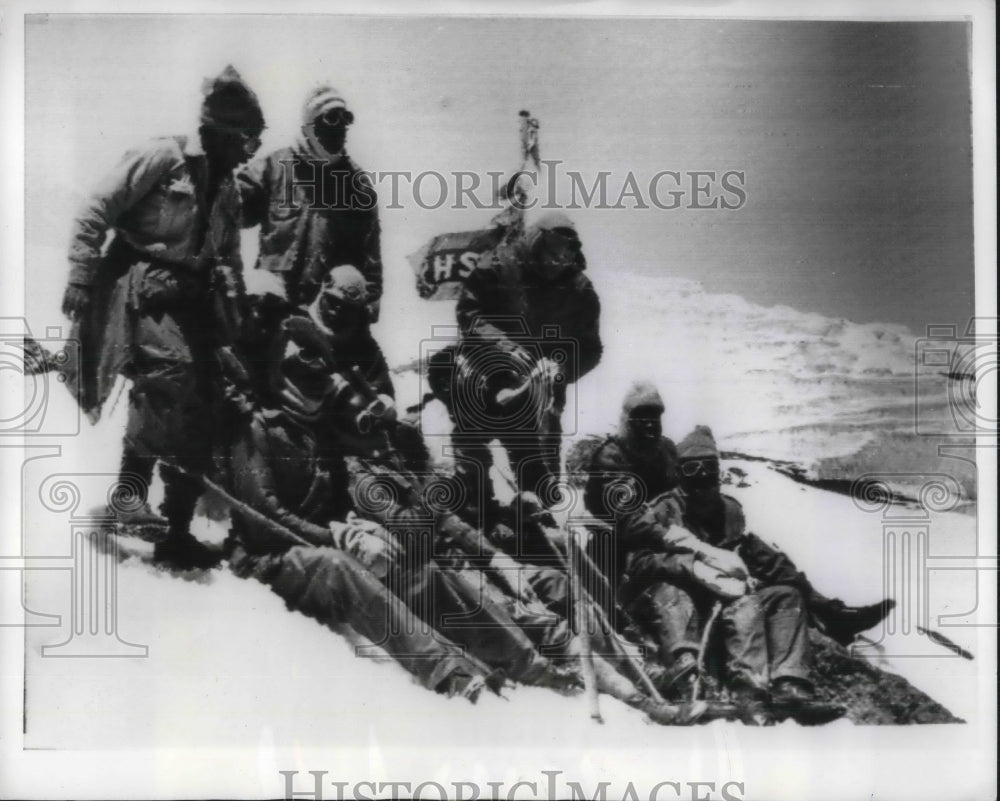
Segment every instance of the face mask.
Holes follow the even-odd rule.
[[[225,170],[230,170],[249,160],[257,151],[261,145],[260,135],[256,132],[232,128],[209,127],[202,130],[201,137],[202,146],[208,159]]]
[[[318,310],[321,323],[335,335],[346,335],[352,333],[360,326],[363,308],[345,304],[330,290],[321,291],[318,301]]]
[[[644,417],[632,417],[629,421],[629,429],[635,439],[649,441],[658,441],[662,433],[662,425],[659,417]]]
[[[326,152],[335,155],[342,151],[346,143],[347,127],[345,112],[341,109],[333,109],[317,119],[313,126],[316,139]]]
[[[280,366],[283,381],[281,391],[282,410],[301,422],[314,422],[318,419],[327,398],[333,388],[332,379],[320,352],[290,341],[287,345]]]
[[[579,240],[575,233],[566,229],[554,229],[543,231],[540,235],[536,251],[537,256],[536,263],[542,277],[550,280],[557,277],[569,269],[583,264],[583,257]]]

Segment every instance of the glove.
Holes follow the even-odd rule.
[[[698,553],[700,560],[723,575],[744,581],[749,577],[749,572],[743,560],[734,552],[723,549],[704,546]]]
[[[692,532],[679,523],[661,523],[662,516],[655,507],[651,509],[657,523],[661,524],[660,530],[661,540],[664,549],[667,553],[684,552],[702,553],[711,549]],[[661,500],[666,496],[660,496]]]
[[[91,303],[91,292],[90,287],[76,284],[69,284],[65,290],[62,302],[62,312],[72,321],[77,321],[84,313]]]
[[[377,427],[390,428],[395,424],[397,418],[394,400],[389,395],[380,394],[372,401],[357,415],[356,424],[359,432],[363,435],[371,434]]]
[[[551,359],[545,357],[540,360],[537,369],[541,376],[552,382],[556,383],[564,376],[565,365],[561,365]]]
[[[329,525],[332,545],[354,557],[379,578],[383,579],[387,576],[392,565],[398,562],[401,557],[401,550],[398,544],[379,524],[356,517],[353,512],[349,514],[346,522],[331,521]]]
[[[720,598],[727,600],[731,600],[741,597],[747,593],[747,586],[745,581],[724,575],[705,562],[701,561],[695,561],[693,567],[693,577],[697,582]]]
[[[677,536],[686,539],[696,537],[679,524],[684,514],[680,502],[674,491],[668,491],[659,495],[647,502],[647,506],[652,513],[656,522],[666,529],[677,528]]]
[[[139,313],[144,314],[154,314],[164,310],[177,301],[180,297],[181,292],[179,283],[176,276],[168,269],[151,267],[146,270],[139,293]]]
[[[397,419],[397,413],[395,401],[392,397],[384,394],[379,394],[377,400],[384,409],[381,419],[384,425],[391,425],[395,423]]]

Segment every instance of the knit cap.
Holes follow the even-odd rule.
[[[678,444],[678,455],[681,460],[694,459],[719,458],[719,453],[711,429],[704,425],[699,425]]]
[[[338,108],[345,110],[345,119],[349,123],[353,122],[354,117],[352,112],[347,109],[347,105],[342,93],[334,87],[328,84],[322,84],[317,86],[309,92],[303,105],[303,125],[310,126],[320,117],[328,111]]]
[[[252,91],[232,65],[228,65],[217,77],[205,79],[201,88],[204,96],[201,113],[201,124],[212,125],[250,131],[258,133],[265,127],[263,114],[256,94]]]

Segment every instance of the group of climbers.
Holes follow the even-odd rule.
[[[485,686],[497,691],[509,680],[574,693],[581,687],[584,652],[598,688],[664,724],[688,724],[725,715],[758,724],[789,717],[811,724],[833,719],[844,710],[817,698],[810,683],[808,626],[815,625],[842,642],[880,622],[891,602],[856,609],[821,596],[785,555],[746,531],[738,502],[720,493],[719,454],[710,431],[701,426],[676,446],[662,435],[663,401],[651,384],[638,384],[625,400],[621,431],[596,449],[584,495],[596,537],[611,536],[613,557],[596,578],[611,590],[613,615],[594,610],[602,626],[574,626],[576,606],[595,602],[571,589],[576,561],[550,507],[559,490],[563,412],[569,387],[601,361],[600,307],[574,223],[558,211],[523,229],[513,227],[467,277],[455,310],[461,338],[427,364],[429,386],[451,416],[454,471],[442,470],[423,440],[418,413],[398,407],[389,369],[369,326],[379,318],[383,283],[377,198],[371,182],[345,152],[347,132],[355,117],[340,92],[326,84],[307,94],[298,142],[254,161],[265,122],[257,97],[231,66],[205,86],[198,149],[185,137],[164,138],[128,155],[88,201],[74,224],[64,308],[83,346],[80,361],[66,370],[82,407],[96,420],[118,373],[132,380],[120,478],[135,492],[131,508],[116,511],[122,524],[164,525],[155,558],[185,568],[211,568],[226,558],[233,572],[268,584],[290,606],[391,655],[429,689],[474,699]],[[195,505],[211,477],[224,487],[231,509],[232,532],[223,549],[213,548],[190,534]],[[704,669],[704,629],[717,624],[725,693],[709,702],[692,698],[689,681]],[[247,293],[239,247],[241,228],[259,227],[258,270],[276,276],[270,292]],[[490,477],[497,445],[508,463],[513,499],[499,500]],[[147,495],[157,461],[165,487],[161,518],[150,510]],[[623,619],[639,642],[622,642]]]

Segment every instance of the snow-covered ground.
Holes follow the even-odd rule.
[[[814,732],[788,723],[764,733],[720,722],[692,730],[650,726],[638,714],[609,698],[602,699],[605,726],[590,723],[583,698],[565,698],[540,689],[516,688],[504,700],[485,695],[475,707],[423,691],[398,666],[356,658],[345,641],[309,618],[289,612],[267,588],[219,569],[203,580],[183,580],[133,559],[117,567],[117,633],[124,641],[148,646],[147,658],[63,659],[42,655],[42,648],[68,639],[70,583],[68,571],[33,571],[27,574],[27,607],[36,614],[61,615],[60,625],[26,629],[25,745],[40,749],[157,748],[159,771],[149,792],[169,797],[187,772],[169,762],[170,749],[235,748],[234,754],[255,754],[255,770],[235,776],[224,771],[199,776],[198,795],[282,793],[278,769],[326,769],[345,779],[393,779],[403,776],[476,781],[516,779],[516,765],[570,766],[568,775],[583,783],[654,776],[662,780],[705,775],[769,788],[768,798],[783,797],[781,788],[811,787],[810,797],[840,797],[850,776],[807,775],[822,745],[832,764],[866,749],[945,742],[948,748],[974,747],[996,695],[989,669],[996,657],[989,630],[973,626],[990,612],[974,610],[990,591],[985,574],[964,571],[947,558],[976,555],[976,519],[949,510],[915,518],[915,508],[861,510],[850,497],[798,484],[759,461],[738,461],[750,486],[727,488],[744,504],[750,528],[788,551],[821,590],[852,603],[872,602],[887,593],[902,601],[872,658],[882,667],[899,673],[967,722],[967,726],[932,726],[890,735],[841,721]],[[81,488],[77,514],[100,502],[117,468],[125,406],[122,402],[96,428],[83,423],[79,436],[62,441],[62,455],[26,462],[22,483],[27,555],[69,553],[71,521],[51,490],[52,474],[67,474]],[[610,427],[625,375],[649,375],[623,345],[609,347],[602,370],[613,391],[597,393],[592,383],[579,388],[581,430]],[[906,603],[900,569],[892,586],[884,585],[886,531],[927,531],[926,572],[913,572],[920,594]],[[664,382],[672,419],[709,420],[725,435],[719,390],[696,411],[676,378]],[[926,621],[977,656],[975,662],[961,659],[915,635],[921,603],[926,603]],[[773,754],[800,754],[795,775],[776,779]],[[49,411],[69,417],[74,411],[69,395],[56,386]],[[201,519],[198,534],[213,540],[224,536],[225,524]],[[661,367],[668,379],[678,356],[665,354]],[[740,376],[744,369],[735,357],[720,368]],[[745,393],[759,384],[744,377]]]
[[[278,769],[299,769],[299,790],[309,770],[326,769],[339,780],[418,780],[517,781],[529,765],[561,770],[592,792],[599,780],[635,783],[708,778],[746,782],[746,798],[827,798],[867,797],[875,774],[904,775],[910,798],[930,787],[911,767],[913,750],[932,749],[941,756],[926,765],[927,771],[959,770],[962,755],[981,749],[995,703],[993,629],[947,625],[982,621],[977,599],[991,598],[992,575],[974,572],[947,558],[989,553],[995,534],[985,528],[978,537],[975,516],[947,510],[910,523],[887,519],[914,509],[860,510],[849,497],[795,483],[763,461],[739,461],[751,486],[729,490],[744,504],[751,530],[785,547],[821,590],[859,604],[890,594],[900,600],[893,634],[884,634],[870,658],[906,678],[969,724],[875,730],[841,721],[814,732],[789,723],[765,732],[719,722],[692,730],[656,727],[616,701],[602,698],[605,726],[590,723],[584,700],[520,687],[503,700],[484,696],[475,707],[423,691],[397,666],[354,658],[348,643],[313,621],[288,611],[266,587],[219,570],[204,582],[185,581],[132,561],[118,567],[118,634],[126,641],[149,646],[148,659],[62,659],[42,656],[41,649],[68,638],[70,585],[67,570],[26,573],[29,610],[62,617],[61,625],[27,630],[25,745],[39,749],[156,749],[149,794],[203,796],[282,794]],[[782,307],[762,308],[733,295],[711,295],[691,281],[617,273],[607,265],[592,262],[590,272],[602,299],[604,358],[572,393],[564,419],[569,440],[614,429],[627,385],[640,377],[657,382],[667,402],[666,433],[678,440],[696,423],[710,424],[724,449],[811,466],[824,458],[848,457],[868,444],[877,470],[929,472],[941,467],[934,443],[913,453],[880,448],[885,434],[913,432],[915,335],[898,326],[850,323]],[[27,462],[23,479],[25,554],[69,553],[69,519],[40,502],[43,482],[53,473],[69,474],[84,489],[77,509],[98,505],[117,469],[126,403],[113,399],[98,427],[82,421],[79,435],[58,440],[62,454]],[[387,294],[376,333],[394,367],[411,365],[426,342],[453,334],[453,303],[420,301],[401,262],[414,243],[388,238]],[[885,585],[884,533],[915,524],[929,534],[922,595],[905,604],[899,571],[893,587]],[[928,623],[977,656],[975,662],[962,659],[914,634],[915,617],[925,599]],[[924,412],[947,415],[947,384],[917,383]],[[447,420],[436,403],[424,415],[425,431],[434,447],[447,445]],[[417,373],[405,369],[395,376],[400,403],[416,403],[421,393]],[[76,413],[67,392],[52,383],[48,413],[68,420]],[[221,540],[225,524],[200,521],[199,536]],[[241,769],[221,770],[204,754],[219,754]],[[56,309],[59,287],[39,287]],[[247,262],[252,264],[255,242],[246,237]]]

